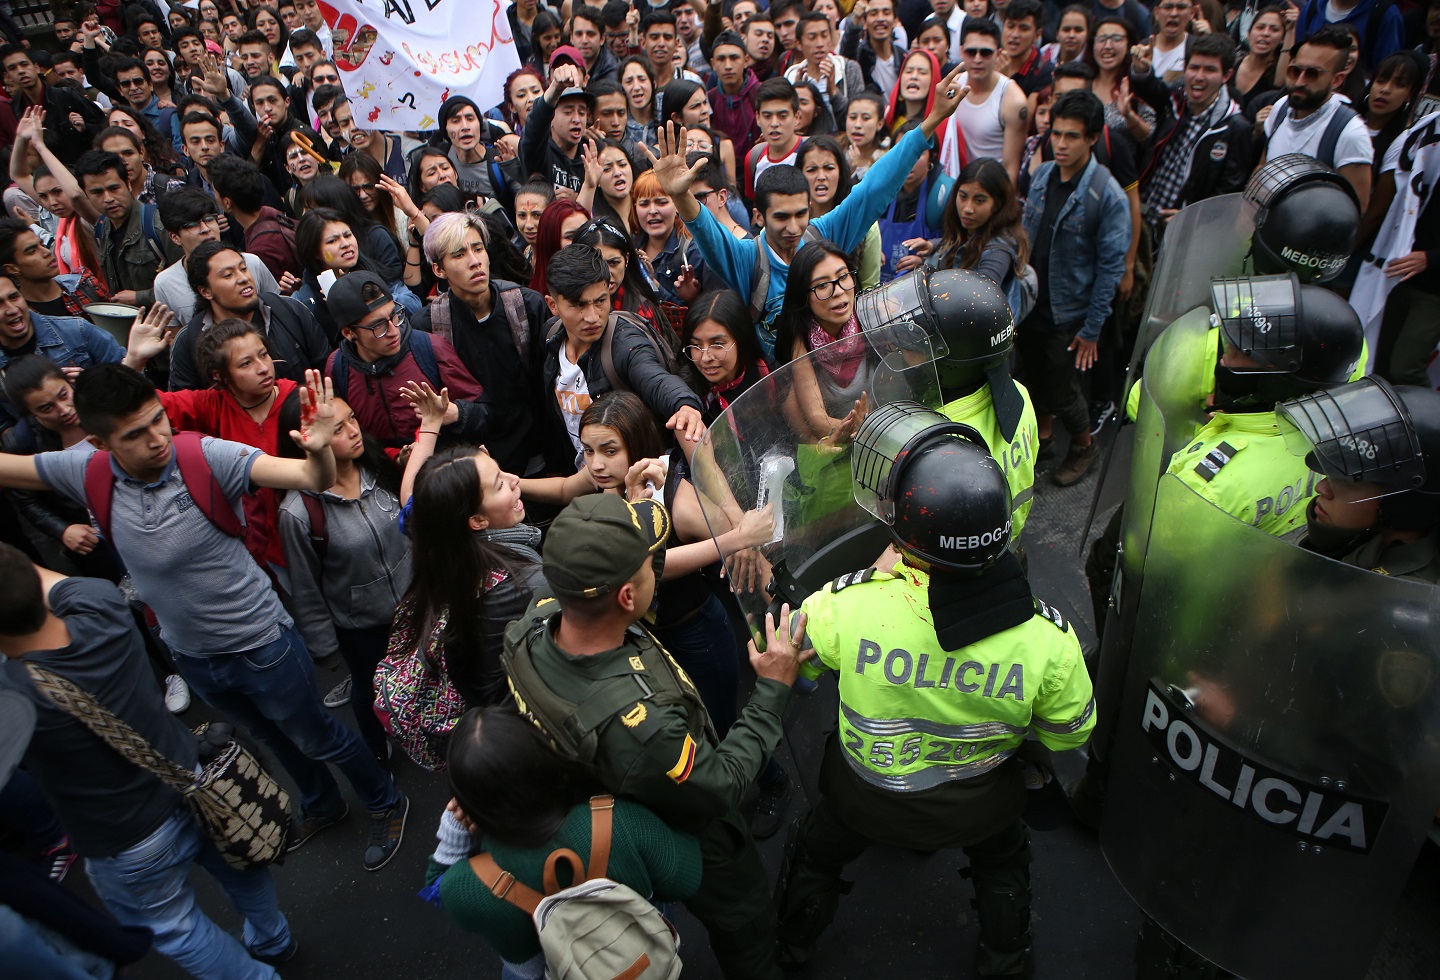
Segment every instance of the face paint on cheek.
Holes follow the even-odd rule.
[[[339,250],[332,246],[327,245],[322,247],[322,261],[328,265],[333,265],[337,263],[339,259]]]

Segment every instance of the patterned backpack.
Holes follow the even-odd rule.
[[[397,609],[386,655],[377,666],[374,681],[375,698],[374,711],[386,730],[417,765],[437,772],[445,768],[449,734],[469,707],[451,681],[445,657],[444,636],[448,620],[448,610],[442,612],[421,644],[417,629],[413,596],[407,596]],[[509,573],[502,569],[491,572],[484,588],[488,591],[504,580]]]

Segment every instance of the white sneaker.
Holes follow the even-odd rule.
[[[352,685],[352,677],[346,677],[344,681],[335,687],[324,696],[323,701],[324,705],[329,708],[338,708],[348,704],[351,699]]]
[[[167,709],[173,714],[181,714],[189,708],[191,703],[191,695],[188,685],[179,674],[171,674],[165,678],[165,695],[164,702]]]

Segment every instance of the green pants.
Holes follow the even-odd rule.
[[[707,928],[712,951],[726,980],[777,980],[782,976],[776,956],[776,918],[766,871],[744,818],[733,808],[696,834],[701,851],[703,875],[699,891],[684,902],[688,910]]]

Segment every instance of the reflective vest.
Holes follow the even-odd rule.
[[[928,605],[928,573],[900,563],[891,571],[866,570],[839,578],[805,600],[807,638],[818,655],[801,670],[813,679],[828,668],[838,673],[840,699],[838,732],[845,760],[860,778],[876,787],[900,793],[921,791],[955,780],[970,779],[992,771],[1012,755],[1030,732],[1057,752],[1083,745],[1094,723],[1093,691],[1076,635],[1059,614],[1038,600],[1033,618],[957,651],[943,651],[936,635]]]
[[[1311,471],[1302,457],[1292,454],[1284,443],[1273,412],[1239,414],[1216,414],[1185,448],[1174,453],[1167,471],[1208,501],[1238,519],[1278,537],[1305,525],[1307,505],[1321,476]]]
[[[1038,427],[1031,399],[1025,387],[1016,383],[1024,403],[1024,409],[1013,439],[1007,442],[1000,430],[988,384],[971,394],[945,404],[940,412],[952,421],[971,426],[980,433],[992,455],[1001,465],[1012,495],[1012,550],[1017,543],[1033,502],[1034,471],[1038,444]]]

